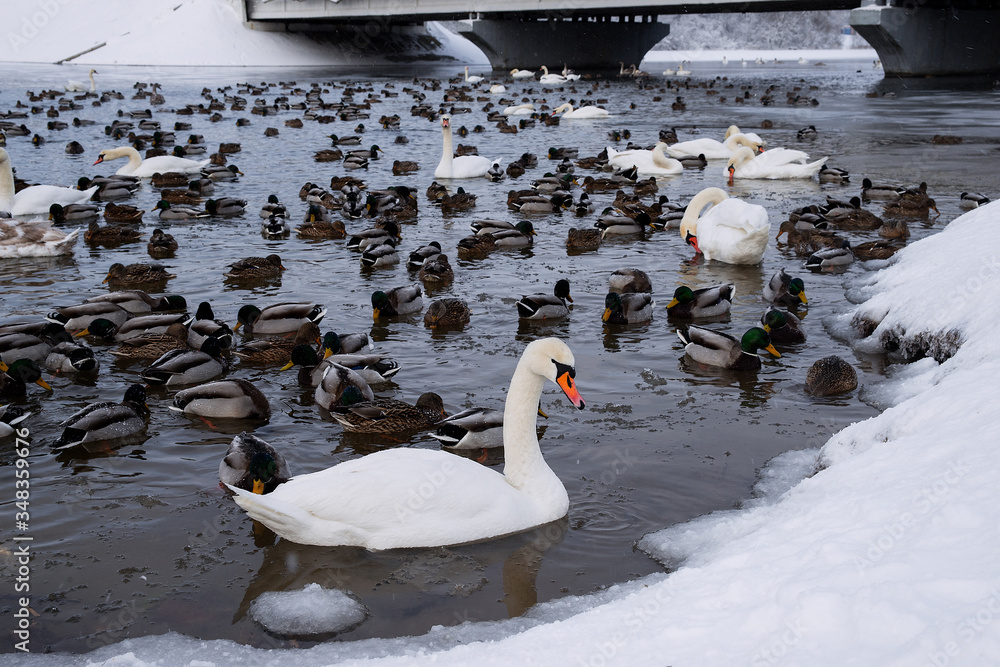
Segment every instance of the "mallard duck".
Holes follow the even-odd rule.
[[[135,263],[126,266],[120,263],[115,263],[109,269],[107,276],[102,282],[108,284],[111,289],[118,290],[125,288],[147,285],[159,285],[164,284],[169,280],[177,276],[169,273],[162,265]]]
[[[334,363],[347,368],[355,372],[371,386],[388,383],[391,379],[401,368],[397,362],[382,355],[370,354],[336,354],[325,356],[324,363]]]
[[[255,281],[273,279],[281,276],[281,272],[285,270],[280,257],[276,254],[272,254],[265,257],[250,257],[241,259],[231,264],[225,276],[228,280],[237,281]]]
[[[897,199],[905,189],[899,186],[883,183],[873,183],[869,178],[863,178],[861,196],[864,199],[873,199],[893,201]]]
[[[445,327],[462,327],[471,320],[471,311],[468,305],[464,300],[456,298],[443,298],[431,303],[424,316],[424,325],[432,328]]]
[[[590,228],[583,229],[571,228],[568,232],[566,244],[568,250],[593,250],[599,248],[602,238],[602,233],[600,229]]]
[[[838,229],[857,231],[870,231],[878,228],[885,223],[880,217],[860,207],[861,201],[859,197],[854,197],[848,202],[834,202],[823,209],[823,217]]]
[[[173,207],[168,213],[163,206],[158,204],[153,210],[160,210],[159,217],[165,219],[183,219],[187,217],[207,217],[207,215],[195,215],[202,212],[195,205],[201,202],[201,196],[186,189],[172,189],[168,188],[160,191],[160,199]]]
[[[697,326],[691,325],[677,330],[678,337],[685,346],[686,354],[700,364],[740,371],[755,371],[761,369],[761,360],[756,351],[763,348],[777,358],[781,356],[773,346],[766,331],[758,327],[749,328],[740,341],[728,334]]]
[[[308,222],[304,222],[296,227],[296,234],[302,238],[337,239],[342,239],[346,237],[346,230],[343,222],[339,220],[332,220],[328,221],[318,220]]]
[[[108,342],[117,342],[150,334],[162,334],[173,324],[183,322],[187,317],[183,314],[147,314],[134,317],[118,325],[105,318],[98,318],[94,320],[83,330],[75,334],[77,337],[92,336]]]
[[[765,301],[791,307],[808,303],[802,278],[794,278],[782,268],[778,272],[774,273],[763,289],[763,297]]]
[[[552,295],[538,294],[522,297],[515,305],[520,319],[539,320],[549,320],[567,317],[569,313],[567,302],[573,302],[570,292],[570,282],[566,279],[559,279],[555,284]]]
[[[401,238],[399,226],[393,221],[387,221],[380,225],[362,230],[353,235],[348,241],[346,245],[348,249],[363,251],[371,246],[380,245],[388,240],[397,241]]]
[[[807,372],[806,383],[806,393],[818,396],[826,396],[849,392],[857,388],[858,384],[857,373],[851,365],[836,355],[832,355],[816,361]]]
[[[26,396],[28,383],[34,383],[47,390],[52,391],[52,389],[45,380],[41,378],[41,369],[33,359],[17,359],[9,366],[0,360],[0,397],[0,401],[5,401]]]
[[[633,219],[608,206],[595,223],[595,227],[601,231],[602,240],[606,236],[643,235],[651,220],[647,213],[641,213]]]
[[[489,449],[503,447],[503,412],[487,408],[478,407],[465,410],[445,418],[437,423],[438,430],[430,436],[440,441],[445,448],[457,450],[468,450]]]
[[[166,353],[141,372],[141,377],[150,385],[160,385],[173,386],[206,382],[224,373],[228,367],[228,363],[221,356],[221,347],[215,338],[206,338],[200,350],[186,349],[176,349]]]
[[[856,258],[863,261],[887,259],[895,254],[901,247],[886,241],[872,241],[856,245],[851,248]]]
[[[282,239],[287,238],[291,232],[290,224],[284,218],[280,218],[276,216],[271,216],[262,223],[260,229],[262,237],[266,239]]]
[[[394,240],[387,237],[384,242],[376,245],[369,245],[362,253],[360,260],[362,267],[369,268],[377,268],[394,265],[399,262],[399,256],[396,250]]]
[[[245,326],[245,331],[253,335],[290,333],[298,331],[300,327],[308,321],[318,324],[323,318],[327,311],[322,305],[308,302],[284,303],[268,306],[262,310],[252,305],[247,305],[240,308],[237,317],[237,324],[233,327],[233,331],[238,330],[241,326]]]
[[[629,324],[644,323],[651,320],[654,302],[650,293],[627,293],[623,294],[609,293],[605,299],[605,309],[601,319],[607,324]]]
[[[159,219],[171,221],[189,220],[209,217],[210,213],[189,206],[173,205],[165,199],[161,199],[154,207],[154,210],[160,210]]]
[[[145,211],[129,205],[121,205],[111,202],[105,207],[103,215],[107,222],[122,222],[133,223],[140,222]]]
[[[535,416],[544,378],[558,382],[575,406],[582,408],[585,404],[574,384],[574,357],[566,344],[551,338],[530,343],[509,386],[504,427],[505,475],[474,462],[445,452],[414,448],[392,448],[352,460],[320,472],[296,477],[270,494],[261,496],[238,490],[236,500],[252,517],[261,519],[284,538],[294,542],[327,545],[352,545],[373,549],[440,546],[472,542],[522,532],[565,516],[570,502],[561,481],[550,471],[538,449]],[[436,470],[439,474],[444,464],[451,470],[428,498],[403,516],[396,512]],[[351,503],[368,508],[365,513],[344,510]],[[304,509],[319,500],[312,511]]]
[[[493,237],[494,242],[497,247],[515,248],[519,248],[531,246],[533,242],[532,237],[536,235],[536,232],[531,221],[523,220],[515,224],[513,229],[502,229],[491,231],[488,234]]]
[[[45,359],[44,365],[47,370],[57,373],[98,372],[100,365],[91,348],[80,341],[64,340],[52,347]]]
[[[271,415],[270,406],[265,396],[249,380],[236,379],[211,382],[179,391],[174,397],[173,404],[169,409],[187,414],[211,418],[222,418],[268,420]]]
[[[49,208],[49,219],[58,224],[69,222],[77,222],[75,223],[89,222],[97,219],[99,211],[97,206],[92,204],[72,204],[62,205],[54,202]]]
[[[357,373],[337,364],[323,364],[322,374],[314,395],[314,402],[329,411],[339,410],[362,402],[374,400],[374,395],[370,387]]]
[[[18,359],[25,358],[40,362],[44,361],[52,347],[59,342],[72,339],[61,324],[50,322],[40,323],[30,331],[23,329],[19,331],[15,330],[7,330],[0,332],[0,361],[10,364]]]
[[[415,250],[410,253],[406,264],[408,269],[421,269],[426,260],[437,255],[442,253],[441,244],[437,241],[431,241],[431,242]]]
[[[176,323],[169,326],[164,333],[157,333],[147,334],[121,341],[117,350],[113,350],[111,354],[120,359],[126,360],[157,359],[172,350],[189,349],[188,340],[188,328],[182,323]]]
[[[801,330],[799,318],[793,313],[771,306],[762,316],[760,321],[763,329],[767,332],[772,342],[778,344],[791,344],[804,343],[806,339],[805,332]]]
[[[422,296],[422,288],[418,285],[408,285],[393,288],[386,292],[377,291],[372,294],[371,301],[373,308],[373,319],[377,320],[381,317],[388,317],[400,315],[405,315],[417,312],[423,309]]]
[[[351,354],[357,353],[366,348],[370,350],[375,349],[368,334],[361,332],[339,334],[334,332],[327,332],[323,337],[319,349],[324,355]]]
[[[454,195],[447,194],[438,200],[441,207],[442,212],[449,212],[466,210],[470,210],[476,206],[477,195],[466,192],[463,187],[459,187]]]
[[[805,268],[815,271],[836,270],[853,262],[855,258],[848,241],[844,241],[841,247],[837,248],[828,248],[815,252],[806,261]]]
[[[907,240],[911,234],[907,223],[904,219],[890,219],[883,222],[878,231],[880,236],[884,238]]]
[[[264,440],[242,431],[231,441],[224,459],[220,462],[219,471],[220,481],[224,484],[258,494],[271,493],[278,485],[289,481],[291,475],[288,465],[282,455]]]
[[[142,314],[151,312],[182,311],[187,308],[186,300],[181,295],[167,295],[159,297],[153,297],[141,290],[123,290],[100,295],[86,299],[85,304],[102,303],[111,303],[133,314]],[[119,318],[107,317],[114,321]],[[57,313],[66,309],[58,309]]]
[[[233,331],[226,323],[215,318],[214,312],[209,302],[205,301],[199,304],[195,316],[184,323],[188,326],[188,343],[194,349],[200,349],[206,338],[212,338],[216,340],[223,351],[231,348],[235,342]]]
[[[428,283],[442,284],[451,282],[454,278],[454,271],[451,266],[446,254],[440,253],[424,262],[417,277],[423,282]]]
[[[280,370],[285,371],[299,365],[297,378],[300,385],[307,387],[318,387],[330,364],[323,363],[317,352],[310,345],[300,344],[294,346],[290,354],[285,357],[288,361]]]
[[[974,209],[989,203],[990,199],[983,194],[972,192],[962,192],[959,200],[960,207],[967,210]]]
[[[635,268],[623,267],[614,271],[609,278],[609,291],[620,294],[627,293],[650,293],[653,291],[650,278],[644,271]]]
[[[818,173],[819,183],[848,183],[850,174],[846,169],[825,165],[824,165]]]
[[[85,242],[93,246],[99,245],[100,246],[113,247],[127,243],[139,242],[142,236],[138,230],[123,226],[110,224],[102,228],[94,218],[89,224],[87,229],[84,233]]]
[[[234,164],[229,165],[211,165],[202,169],[202,173],[208,178],[214,181],[220,182],[237,181],[238,177],[244,175],[242,171]]]
[[[672,299],[667,306],[667,312],[670,317],[689,319],[716,317],[724,315],[730,312],[735,291],[735,284],[721,284],[695,290],[685,286],[679,286],[675,291]]]
[[[132,316],[130,312],[117,303],[109,301],[95,301],[73,306],[61,307],[48,314],[46,318],[48,321],[63,325],[67,331],[74,332],[84,330],[95,320],[99,318],[109,319],[118,327]]]
[[[6,406],[0,406],[0,439],[9,437],[15,434],[15,427],[30,417],[30,413],[26,412],[20,408],[8,405]]]
[[[377,398],[371,401],[351,406],[341,412],[332,413],[333,417],[348,431],[367,433],[388,434],[430,428],[446,416],[441,397],[432,391],[421,395],[413,405],[392,398]]]
[[[212,216],[221,217],[234,217],[243,215],[247,202],[244,200],[227,197],[223,197],[218,199],[208,199],[205,203],[205,211]],[[272,214],[273,217],[281,217],[276,215]]]
[[[150,257],[156,259],[161,259],[173,257],[178,248],[178,244],[175,238],[171,234],[165,233],[162,229],[156,228],[152,233],[147,244],[147,251]]]
[[[294,337],[273,337],[248,341],[239,347],[235,353],[244,363],[267,364],[285,363],[294,348],[299,345],[308,346],[320,342],[320,331],[318,325],[311,321],[307,321],[301,325]]]
[[[263,204],[259,214],[261,218],[265,219],[273,215],[280,217],[287,217],[288,215],[287,208],[281,204],[276,194],[269,195],[265,204]]]
[[[146,390],[142,384],[133,384],[128,387],[121,403],[107,402],[93,403],[72,415],[62,423],[64,431],[55,444],[57,449],[68,449],[86,442],[117,439],[135,434],[145,430],[150,414],[146,401]]]

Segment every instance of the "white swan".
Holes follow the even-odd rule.
[[[762,146],[761,142],[746,134],[740,133],[732,133],[728,132],[723,142],[710,138],[703,138],[675,143],[667,148],[667,154],[675,158],[705,156],[706,159],[729,159],[737,148],[743,146],[755,151]]]
[[[76,80],[69,80],[64,87],[67,92],[82,92],[87,90],[86,83]],[[93,75],[98,72],[91,68],[89,72],[90,88],[89,87],[90,92],[96,92],[96,86]]]
[[[564,62],[564,66],[561,75],[569,82],[579,80],[581,77],[581,75],[573,73]]]
[[[464,80],[469,83],[473,84],[478,83],[484,80],[484,77],[475,75],[471,76],[469,74],[469,67],[465,65],[464,72]]]
[[[676,71],[676,76],[690,76],[692,72],[684,67],[683,61],[678,67]]]
[[[564,104],[554,109],[552,113],[556,114],[565,111],[560,117],[570,119],[582,119],[605,118],[609,117],[610,113],[606,110],[602,108],[594,106],[585,106],[574,110],[572,104],[568,103]]]
[[[516,68],[512,69],[510,73],[512,78],[516,80],[523,79],[534,78],[534,72],[529,70],[521,70]]]
[[[759,264],[767,246],[770,229],[767,211],[761,206],[747,203],[735,198],[729,198],[725,191],[715,187],[705,189],[693,197],[688,205],[680,226],[680,236],[708,259],[731,264]],[[698,217],[701,211],[707,204],[714,204],[704,216]]]
[[[506,87],[502,84],[495,84],[490,87],[489,92],[492,94],[502,94],[506,92]]]
[[[618,152],[611,146],[606,147],[608,158],[608,164],[619,169],[625,169],[635,166],[639,174],[658,175],[673,175],[680,174],[683,170],[683,165],[677,160],[671,158],[666,155],[667,144],[660,142],[651,150],[629,150]]]
[[[525,103],[517,105],[512,105],[504,108],[502,114],[506,116],[517,115],[528,115],[534,112],[534,107],[533,103]]]
[[[197,173],[209,164],[210,160],[197,161],[170,155],[159,156],[143,159],[135,148],[128,146],[102,150],[94,165],[107,161],[125,157],[129,160],[128,164],[120,168],[116,174],[147,178],[157,173],[177,172],[182,173]]]
[[[736,125],[730,125],[727,130],[724,136],[724,140],[729,138],[737,134],[742,134],[755,143],[760,145],[762,147],[766,147],[767,143],[760,135],[752,132],[745,132]]]
[[[79,233],[79,229],[73,231],[68,234],[53,228],[50,223],[41,221],[16,224],[9,220],[0,220],[0,258],[23,257],[48,257],[67,254],[72,254],[74,242]]]
[[[380,451],[310,474],[295,477],[264,496],[230,487],[239,506],[284,538],[300,544],[361,546],[372,550],[456,545],[522,532],[565,516],[569,505],[566,488],[542,458],[536,435],[537,406],[545,380],[556,382],[575,406],[582,410],[585,402],[575,387],[574,356],[566,344],[552,337],[531,342],[526,348],[511,379],[504,411],[503,431],[505,466],[502,474],[470,460],[437,450],[401,448]]]
[[[548,85],[566,83],[566,78],[558,74],[550,74],[548,70],[547,66],[543,65],[539,68],[543,71],[543,73],[539,80],[540,83]]]
[[[727,163],[726,172],[731,186],[735,177],[750,179],[777,179],[810,178],[820,170],[829,158],[825,157],[810,163],[804,163],[809,155],[801,151],[782,148],[776,148],[755,156],[749,148],[739,147]]]
[[[15,194],[14,178],[9,155],[5,149],[0,148],[0,211],[5,211],[14,216],[48,213],[52,203],[64,206],[75,203],[85,203],[97,192],[98,185],[85,190],[49,185],[38,185],[28,187]]]
[[[441,115],[441,122],[443,141],[443,148],[442,157],[434,173],[434,178],[448,178],[452,179],[471,178],[479,178],[484,176],[494,164],[499,164],[499,160],[492,161],[484,157],[473,155],[454,157],[453,150],[453,141],[449,115]]]

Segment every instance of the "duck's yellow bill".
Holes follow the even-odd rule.
[[[781,355],[773,346],[774,345],[768,345],[765,349],[775,357],[780,359]]]
[[[44,379],[40,378],[34,382],[37,384],[47,390],[52,391],[52,388]]]
[[[602,321],[607,322],[609,319],[611,315],[611,310],[610,308],[606,308],[602,316]]]
[[[678,299],[674,298],[668,303],[667,308],[668,310],[674,307],[680,303]]]
[[[263,495],[264,491],[264,484],[262,480],[258,479],[253,479],[252,493],[257,494]]]
[[[294,362],[290,360],[290,361],[286,363],[283,367],[280,368],[280,371],[284,371],[290,369],[294,366]]]

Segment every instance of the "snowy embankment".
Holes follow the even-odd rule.
[[[720,512],[644,537],[641,547],[676,570],[614,587],[588,598],[570,598],[537,606],[526,617],[503,622],[433,629],[426,637],[325,644],[292,653],[248,648],[228,641],[204,641],[173,635],[131,640],[90,653],[89,660],[105,665],[179,665],[278,664],[425,665],[664,665],[698,667],[744,665],[1000,665],[1000,523],[996,500],[1000,484],[1000,433],[996,397],[1000,392],[1000,361],[995,342],[1000,319],[1000,292],[994,285],[1000,270],[1000,203],[994,203],[954,220],[942,233],[914,243],[851,288],[850,297],[866,301],[831,325],[847,333],[860,327],[871,335],[854,343],[861,349],[906,342],[909,357],[918,345],[939,355],[902,366],[873,393],[889,407],[882,414],[837,433],[821,450],[784,454],[763,473],[759,497],[740,510]],[[34,656],[33,664],[58,664],[65,656]]]
[[[228,66],[280,67],[293,66],[322,66],[387,64],[389,59],[378,57],[350,40],[335,42],[324,40],[321,34],[288,33],[251,30],[244,26],[238,0],[145,0],[141,3],[125,0],[41,0],[37,2],[7,2],[4,13],[5,35],[0,41],[0,62],[53,63],[81,54],[72,60],[73,65]],[[434,53],[449,56],[463,62],[486,63],[484,55],[468,41],[432,23],[427,31],[442,44]],[[414,58],[427,54],[424,50],[413,54]],[[357,38],[366,41],[364,31]]]

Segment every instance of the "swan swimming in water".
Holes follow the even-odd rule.
[[[739,147],[727,163],[726,172],[731,186],[735,177],[750,179],[767,179],[771,180],[799,178],[810,178],[819,171],[829,158],[825,157],[810,163],[805,162],[809,156],[802,151],[780,148],[776,148],[755,156],[749,148]]]
[[[606,147],[608,158],[608,164],[619,169],[626,169],[635,166],[639,174],[660,175],[673,175],[680,174],[683,170],[683,165],[677,160],[670,158],[666,154],[667,145],[663,142],[658,142],[652,150],[630,150],[618,152],[612,147]]]
[[[494,164],[499,164],[500,160],[492,161],[484,157],[473,155],[454,157],[452,132],[449,115],[442,115],[440,120],[442,129],[443,141],[443,147],[442,158],[434,173],[434,178],[448,178],[452,179],[469,178],[479,178],[485,176]]]
[[[78,80],[69,80],[64,87],[67,92],[83,92],[87,90],[86,83]],[[89,74],[90,86],[89,91],[93,93],[96,92],[96,86],[93,75],[98,72],[94,69],[90,69]]]
[[[259,520],[283,538],[298,543],[325,546],[357,546],[374,550],[457,545],[522,532],[565,516],[570,504],[564,485],[544,461],[536,437],[536,421],[539,397],[546,380],[554,381],[579,410],[586,406],[575,384],[574,356],[568,346],[556,338],[535,340],[526,347],[511,380],[504,409],[503,432],[505,466],[502,474],[478,463],[445,452],[413,448],[386,449],[313,473],[294,477],[265,496],[232,487],[236,501],[252,518]],[[418,491],[429,484],[434,492],[427,494]]]
[[[558,114],[563,112],[561,118],[574,119],[608,118],[610,114],[607,110],[594,106],[586,106],[576,109],[569,103],[566,103],[554,109],[552,114]]]
[[[197,161],[170,155],[159,156],[143,159],[135,148],[128,146],[101,151],[94,165],[100,164],[106,161],[127,157],[129,163],[117,170],[116,174],[145,178],[149,178],[158,173],[178,172],[190,174],[197,173],[209,164],[210,160]]]
[[[37,185],[28,187],[15,194],[14,178],[9,155],[5,149],[0,148],[0,211],[5,211],[14,216],[41,214],[47,214],[54,203],[63,206],[76,203],[86,203],[97,191],[100,186],[94,186],[85,190],[49,185]]]
[[[693,197],[688,205],[680,226],[681,238],[710,260],[715,260],[730,264],[749,265],[760,263],[768,243],[770,227],[767,211],[761,206],[747,203],[739,199],[729,198],[725,191],[715,187],[705,189]],[[704,215],[699,218],[702,209],[709,204],[713,204],[712,208]]]

